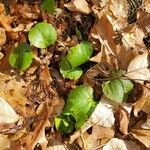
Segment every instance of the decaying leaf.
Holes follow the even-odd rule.
[[[29,150],[34,149],[34,148],[37,144],[41,144],[39,145],[41,146],[43,150],[46,149],[47,144],[48,142],[45,135],[45,128],[50,126],[50,122],[48,120],[48,113],[49,115],[48,110],[49,112],[48,107],[46,103],[41,106],[43,108],[40,108],[41,110],[38,115],[37,120],[35,124],[35,128],[34,131],[25,136],[23,135],[20,139],[20,140],[12,142],[11,144],[11,148],[15,145],[17,146],[18,141],[20,144],[18,145],[20,150],[22,148]]]
[[[90,121],[94,124],[99,125],[105,127],[112,127],[114,125],[115,117],[114,119],[113,107],[106,101],[101,100],[97,106],[89,119],[89,121]]]
[[[150,148],[150,141],[149,143],[150,139],[150,130],[148,129],[149,130],[145,129],[133,129],[132,132],[131,132],[134,137],[142,143],[148,148]]]
[[[92,132],[91,134],[88,134],[88,132],[86,132],[82,134],[81,135],[78,139],[78,142],[80,146],[81,147],[87,150],[95,149],[99,147],[104,144],[114,136],[114,132],[113,129],[109,128],[107,128],[95,125],[96,126],[94,126],[91,128]]]
[[[147,52],[145,52],[141,55],[139,55],[134,58],[129,65],[128,68],[126,76],[130,78],[131,79],[138,80],[136,81],[141,81],[150,80],[150,70],[148,69],[149,65],[149,53]]]

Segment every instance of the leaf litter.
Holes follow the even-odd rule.
[[[1,88],[0,93],[0,150],[13,149],[23,149],[27,150],[38,149],[46,150],[65,149],[84,149],[89,150],[93,149],[112,150],[131,150],[129,149],[144,150],[150,148],[150,101],[150,72],[149,68],[150,28],[150,4],[149,0],[105,0],[101,1],[97,0],[70,0],[53,1],[31,0],[6,1],[0,0],[0,84]],[[69,123],[77,124],[81,121],[79,128],[73,128],[70,134],[64,134],[58,131],[56,127],[55,119],[65,112]],[[121,100],[117,101],[120,89],[112,83],[111,88],[106,87],[107,95],[104,91],[103,83],[109,83],[116,80],[119,81],[130,82],[130,92],[125,93],[126,89],[129,85],[123,86],[122,82],[119,82],[123,92]],[[69,106],[67,106],[67,99],[70,92],[81,86],[81,85],[90,87],[93,92],[92,96],[88,100],[84,96],[89,95],[88,91],[82,91],[84,94],[79,91],[71,98]],[[26,58],[27,51],[24,49],[15,52],[16,47],[22,43],[25,43],[31,47],[32,55],[29,62]],[[81,107],[84,103],[88,104],[90,99],[95,100],[97,104],[95,109],[89,111],[87,106]],[[72,49],[85,42],[90,44],[90,49],[94,52],[87,55],[88,47],[80,47],[74,51]],[[110,72],[124,69],[125,73],[120,76],[110,76]],[[34,30],[38,24],[44,24],[51,28],[54,32],[48,31],[45,28]],[[64,57],[63,66],[68,69],[62,71],[61,63]],[[65,119],[62,117],[63,126],[60,125],[59,129],[66,125]],[[9,63],[11,53],[15,56]],[[74,118],[68,115],[72,113]],[[66,111],[64,107],[68,107]],[[23,66],[21,68],[16,66]]]

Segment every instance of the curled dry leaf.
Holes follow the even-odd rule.
[[[125,135],[128,133],[128,129],[129,119],[129,115],[127,111],[120,105],[117,112],[118,121],[119,125],[119,129],[121,132],[122,133]]]
[[[5,30],[4,29],[0,27],[0,46],[3,46],[6,42],[6,37]]]
[[[112,106],[107,102],[103,100],[102,101],[101,100],[97,106],[89,119],[89,121],[90,121],[94,124],[99,125],[105,127],[112,127],[114,124],[115,120],[113,110],[113,106]]]
[[[72,11],[78,11],[83,13],[88,14],[90,13],[90,9],[86,0],[73,0],[73,1],[69,3],[64,5],[65,7]]]
[[[102,150],[140,150],[140,148],[135,142],[129,141],[124,141],[120,139],[116,138],[112,138],[103,148]]]
[[[149,65],[149,54],[150,53],[146,52],[141,55],[136,56],[131,62],[128,67],[127,74],[125,75],[131,79],[138,80],[136,81],[141,81],[150,80],[150,70],[148,69]]]

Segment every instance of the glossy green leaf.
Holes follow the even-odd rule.
[[[129,92],[133,89],[133,85],[131,81],[130,80],[126,80],[116,79],[115,80],[111,80],[103,83],[102,86],[103,93],[104,93],[106,97],[113,101],[115,101],[121,103],[125,101]]]
[[[84,85],[80,85],[80,86],[71,91],[69,95],[64,109],[61,115],[57,117],[56,116],[55,123],[56,129],[57,129],[64,133],[65,130],[65,133],[70,133],[74,129],[79,129],[85,122],[90,116],[94,110],[96,106],[97,102],[94,99],[93,93],[93,89],[89,86]],[[70,114],[67,116],[66,118],[66,114]],[[72,128],[73,124],[75,126]],[[71,128],[72,130],[70,130]]]
[[[81,43],[74,47],[70,49],[67,55],[68,56],[63,57],[60,63],[60,71],[64,78],[68,78],[74,80],[78,79],[82,74],[83,72],[80,67],[77,66],[79,66],[87,61],[88,61],[88,60],[92,54],[93,51],[91,46],[89,42],[85,42],[85,41]]]
[[[89,42],[83,41],[85,42],[83,42],[79,44],[74,47],[70,48],[70,49],[66,57],[66,58],[70,64],[72,68],[76,67],[88,61],[91,56],[93,51],[92,47]]]
[[[12,66],[15,68],[20,69],[18,70],[22,70],[26,69],[31,65],[33,56],[31,47],[27,44],[25,43],[20,43],[13,51],[10,55],[9,58],[9,62],[11,65]]]
[[[73,80],[77,80],[79,77],[80,79],[80,77],[83,73],[82,69],[79,67],[75,67],[77,68],[73,68],[69,70],[67,70],[67,71],[62,69],[61,67],[60,70],[60,71],[64,78],[67,78]]]
[[[44,0],[42,4],[42,9],[43,11],[47,11],[49,13],[53,13],[54,12],[56,8],[55,4],[55,0]]]
[[[28,36],[30,43],[34,46],[38,48],[45,48],[49,46],[55,42],[57,38],[57,33],[55,29],[52,25],[45,22],[42,22],[37,24],[33,27],[32,27],[30,31]]]

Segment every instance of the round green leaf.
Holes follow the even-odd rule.
[[[129,92],[133,89],[133,85],[131,81],[129,80],[124,80],[114,79],[116,80],[111,80],[103,83],[102,86],[103,94],[104,92],[105,96],[111,100],[121,103],[125,101],[127,97]]]
[[[68,53],[66,57],[66,58],[69,62],[70,63],[72,68],[76,67],[88,61],[91,56],[93,51],[92,47],[89,42],[83,41],[85,42],[83,42],[80,44],[76,45],[76,46],[71,48]]]
[[[23,70],[27,68],[31,65],[33,56],[31,47],[27,44],[26,43],[22,43],[18,45],[13,51],[10,55],[9,57],[9,61],[10,65],[14,67],[15,68],[20,69],[18,70]]]
[[[109,98],[111,100],[118,102],[123,102],[124,98],[124,90],[122,84],[120,80],[116,79],[117,80],[113,80],[105,82],[102,84],[102,88],[103,92],[107,98]]]
[[[79,76],[81,76],[83,72],[81,68],[79,67],[75,67],[77,68],[73,68],[69,70],[64,70],[60,68],[60,71],[64,78],[67,78],[73,80],[77,80],[77,79],[81,77]]]
[[[28,36],[30,43],[36,47],[41,48],[45,48],[52,44],[56,41],[57,37],[57,33],[55,29],[52,25],[45,22],[42,22],[35,25],[35,26],[31,28],[31,29]]]

